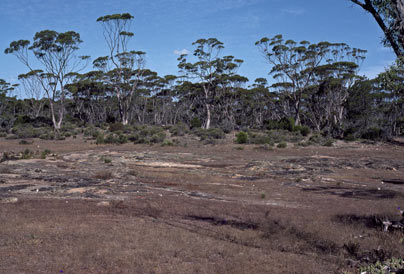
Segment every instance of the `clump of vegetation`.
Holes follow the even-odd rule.
[[[47,149],[45,149],[45,150],[41,152],[40,158],[42,159],[46,159],[47,156],[51,154],[51,151]]]
[[[222,129],[218,128],[202,129],[204,128],[198,128],[193,130],[193,133],[199,137],[201,141],[208,140],[217,139],[221,139],[225,138],[225,134]]]
[[[164,147],[165,146],[174,146],[174,143],[172,141],[168,140],[164,140],[162,144],[160,145]]]
[[[113,123],[109,125],[109,131],[114,132],[123,131],[124,129],[124,125],[121,123]]]
[[[163,128],[156,126],[142,126],[138,128],[134,131],[136,132],[129,136],[129,140],[135,143],[136,144],[141,144],[143,143],[148,144],[157,143],[161,143],[165,140],[166,136],[166,133],[165,133]]]
[[[190,122],[190,128],[192,129],[197,128],[201,128],[202,124],[199,118],[197,117],[193,117]]]
[[[34,152],[29,149],[25,149],[22,153],[21,155],[21,159],[30,159],[34,157]]]
[[[240,131],[240,132],[236,134],[236,140],[235,140],[237,144],[246,144],[248,141],[248,134],[246,132],[242,131]]]
[[[279,144],[278,142],[277,148],[287,148],[287,143],[285,142],[280,142]]]
[[[365,267],[361,267],[359,272],[362,273],[376,274],[379,273],[386,273],[386,269],[392,269],[396,270],[403,269],[404,267],[404,259],[398,258],[400,259],[393,258],[386,261],[382,262],[379,261],[374,264]]]
[[[112,159],[108,158],[104,158],[104,163],[108,164],[112,163]]]
[[[323,144],[323,146],[332,147],[334,143],[334,140],[330,139],[326,140]]]
[[[19,141],[19,144],[22,145],[26,145],[33,144],[33,141],[32,140],[30,141],[23,139]]]
[[[179,123],[175,125],[174,125],[169,129],[170,133],[174,136],[183,136],[188,133],[189,133],[189,129],[187,125],[184,123]]]
[[[266,197],[266,193],[265,192],[261,192],[260,197],[262,198],[260,199],[265,199]]]
[[[0,132],[0,138],[2,138],[7,137],[7,133],[5,132]]]

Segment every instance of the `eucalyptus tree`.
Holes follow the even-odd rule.
[[[404,62],[402,59],[398,59],[395,64],[389,67],[387,71],[380,74],[375,80],[377,81],[378,85],[379,92],[382,92],[385,96],[384,95],[383,105],[385,105],[384,114],[385,112],[386,119],[385,123],[387,123],[390,127],[389,131],[389,135],[400,135],[404,134],[404,67]]]
[[[178,59],[179,63],[178,66],[183,77],[197,81],[201,85],[203,92],[203,103],[206,113],[206,117],[204,125],[206,129],[209,129],[211,125],[212,115],[212,109],[214,106],[214,99],[215,91],[220,83],[223,83],[226,77],[232,77],[243,62],[242,60],[236,59],[232,56],[228,56],[220,57],[221,50],[224,48],[223,43],[215,38],[211,38],[207,39],[200,39],[192,43],[196,48],[193,53],[196,58],[196,62],[192,63],[187,60],[187,55],[181,55]]]
[[[363,9],[371,14],[374,18],[383,32],[385,36],[383,40],[384,45],[392,47],[397,57],[404,57],[404,0],[349,0],[353,3],[359,6]]]
[[[113,113],[114,104],[110,99],[110,95],[106,86],[103,81],[103,73],[99,71],[90,71],[83,74],[76,74],[72,83],[66,86],[72,96],[71,115],[83,122],[92,124],[105,122],[109,113]]]
[[[42,110],[46,102],[44,98],[46,96],[41,84],[40,78],[37,74],[43,72],[39,70],[35,70],[27,73],[18,75],[18,79],[24,92],[27,97],[28,102],[29,100],[30,116],[35,118],[40,116]]]
[[[72,73],[80,69],[81,61],[90,58],[87,56],[76,57],[78,46],[82,41],[79,34],[73,31],[61,33],[51,30],[45,30],[37,32],[33,38],[32,45],[30,46],[31,42],[27,40],[20,40],[11,42],[9,47],[5,51],[6,54],[12,54],[16,56],[20,62],[28,68],[30,77],[35,77],[40,84],[46,94],[50,105],[52,122],[55,130],[60,129],[65,113],[65,101],[67,94],[65,87],[70,81]],[[33,55],[42,67],[41,69],[34,68],[29,57]]]
[[[130,40],[135,34],[130,31],[132,21],[134,17],[127,12],[122,14],[105,15],[96,20],[102,24],[104,37],[109,50],[109,55],[97,58],[93,63],[95,67],[105,72],[105,80],[112,88],[117,98],[119,107],[119,113],[122,124],[127,125],[131,119],[130,115],[131,111],[133,98],[140,83],[145,64],[145,52],[139,51],[129,50],[128,45]]]
[[[282,95],[285,100],[283,107],[284,112],[294,116],[295,120],[295,125],[299,125],[301,122],[304,99],[309,91],[313,90],[313,86],[318,87],[325,81],[330,82],[333,78],[333,82],[340,84],[332,86],[331,96],[327,103],[336,105],[339,113],[336,117],[340,119],[340,115],[343,111],[342,107],[347,98],[345,91],[348,85],[354,76],[361,61],[363,60],[365,51],[351,47],[342,43],[336,43],[322,42],[315,44],[305,41],[298,43],[292,40],[284,40],[281,34],[271,38],[263,38],[255,43],[264,57],[272,67],[270,73],[277,82],[272,85],[272,88]],[[293,107],[289,110],[289,106]],[[318,129],[318,124],[315,123]]]

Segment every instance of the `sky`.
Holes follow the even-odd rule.
[[[146,51],[147,68],[158,72],[160,76],[171,74],[178,75],[177,60],[179,54],[194,51],[193,42],[201,38],[216,38],[224,43],[223,55],[230,55],[245,60],[238,73],[249,78],[251,82],[260,77],[266,78],[271,82],[272,77],[268,74],[270,67],[254,44],[263,37],[272,37],[280,33],[287,39],[298,41],[306,40],[315,43],[323,41],[342,42],[354,47],[368,50],[367,57],[361,67],[360,74],[373,78],[395,60],[395,56],[392,50],[383,46],[380,41],[383,35],[373,18],[359,7],[346,0],[101,0],[0,0],[2,5],[0,12],[0,78],[12,83],[17,83],[17,76],[28,71],[13,55],[7,55],[3,53],[12,41],[22,39],[32,40],[36,32],[47,29],[63,32],[72,30],[80,33],[82,41],[78,55],[90,55],[92,59],[107,55],[107,47],[103,37],[101,25],[95,21],[98,17],[109,14],[128,12],[134,16],[132,31],[135,35],[131,41],[129,49]]]

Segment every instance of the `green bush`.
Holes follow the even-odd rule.
[[[183,136],[190,131],[187,125],[183,123],[179,123],[175,125],[174,125],[169,129],[170,133],[174,136]]]
[[[326,140],[323,144],[323,146],[332,147],[334,142],[332,139],[330,139]]]
[[[19,144],[22,145],[26,145],[33,144],[33,141],[28,141],[24,139],[20,141]]]
[[[284,130],[293,131],[295,127],[295,122],[293,118],[288,118],[284,117],[279,120],[271,120],[267,121],[266,126],[267,129],[272,130]]]
[[[96,144],[104,144],[105,143],[104,139],[104,135],[103,134],[99,134],[96,139]]]
[[[191,119],[190,124],[190,128],[192,129],[196,128],[200,128],[202,125],[202,124],[199,118],[195,117]]]
[[[198,128],[193,130],[193,133],[199,137],[200,137],[200,140],[215,139],[221,139],[225,138],[225,134],[222,129],[216,128],[205,129],[201,128]]]
[[[273,145],[272,137],[270,135],[266,134],[257,133],[249,132],[248,135],[249,143],[254,144],[268,144]]]
[[[285,142],[280,142],[282,143],[278,143],[277,148],[287,148],[287,143]]]
[[[248,134],[246,132],[240,131],[240,132],[236,134],[236,140],[235,140],[237,144],[246,144],[248,141]]]
[[[122,131],[124,130],[124,125],[122,123],[116,122],[118,123],[113,123],[109,125],[109,131],[113,132]]]
[[[299,126],[299,130],[301,135],[303,136],[307,136],[309,135],[311,131],[309,127],[304,125],[305,126]]]
[[[174,146],[174,143],[172,141],[168,140],[164,140],[162,144],[160,145],[163,146]]]
[[[5,132],[0,132],[0,137],[7,137],[7,133]]]
[[[372,140],[376,140],[381,139],[382,135],[382,130],[379,128],[369,128],[363,133],[361,137],[364,139]]]

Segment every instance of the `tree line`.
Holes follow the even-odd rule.
[[[14,55],[27,69],[27,73],[18,76],[20,86],[26,93],[26,99],[19,99],[7,95],[17,86],[0,79],[0,127],[9,130],[19,116],[46,121],[57,131],[67,122],[84,125],[98,125],[118,122],[124,124],[171,125],[183,123],[193,127],[218,127],[227,132],[243,129],[276,129],[288,124],[298,127],[305,126],[316,132],[336,138],[378,138],[404,135],[404,95],[403,86],[404,68],[400,53],[403,42],[400,29],[389,20],[390,28],[396,31],[395,40],[399,47],[398,61],[373,80],[359,75],[359,68],[365,58],[366,51],[342,43],[295,41],[277,35],[271,38],[263,38],[255,43],[257,50],[267,62],[273,82],[270,86],[265,78],[258,78],[248,87],[249,79],[237,73],[244,61],[233,56],[223,54],[224,44],[216,38],[200,39],[192,43],[194,49],[192,55],[181,55],[178,59],[179,74],[161,76],[145,67],[145,52],[129,49],[129,41],[135,36],[131,31],[133,16],[128,13],[102,16],[96,20],[102,27],[108,54],[92,61],[93,70],[82,73],[83,69],[89,66],[91,61],[89,56],[77,56],[77,52],[82,41],[79,34],[73,31],[61,33],[47,29],[36,33],[32,40],[20,40],[11,42],[5,53]],[[386,34],[386,43],[395,48]],[[360,1],[351,1],[361,6]]]

